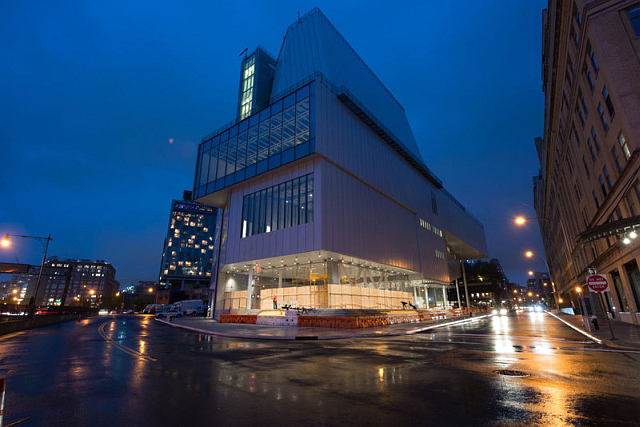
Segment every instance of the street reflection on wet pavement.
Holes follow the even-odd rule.
[[[0,372],[7,380],[5,422],[31,417],[24,425],[69,426],[99,426],[300,425],[527,425],[552,426],[575,425],[639,425],[640,417],[640,352],[612,350],[598,345],[545,313],[515,313],[432,330],[427,333],[392,337],[322,341],[274,341],[225,338],[194,333],[154,322],[151,317],[135,315],[93,318],[79,323],[66,323],[0,337]]]

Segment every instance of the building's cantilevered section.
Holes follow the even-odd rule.
[[[222,208],[212,285],[218,298],[213,303],[216,315],[229,310],[271,308],[274,295],[281,304],[330,308],[402,308],[401,301],[411,301],[420,308],[447,305],[445,290],[461,259],[485,257],[487,252],[483,226],[443,188],[440,180],[425,166],[403,108],[319,10],[314,9],[289,27],[278,56],[268,104],[259,110],[239,108],[240,118],[206,137],[199,148],[194,190],[197,201]],[[243,79],[250,74],[252,53],[243,58]],[[248,99],[240,95],[239,103]]]

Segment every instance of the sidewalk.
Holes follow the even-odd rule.
[[[572,315],[560,313],[556,316],[563,321],[578,329],[579,331],[588,336],[590,335],[600,341],[604,345],[611,347],[622,349],[632,349],[636,350],[640,349],[640,326],[619,321],[611,320],[611,326],[615,339],[612,339],[611,332],[608,325],[607,320],[604,316],[598,316],[599,330],[588,332],[583,328],[582,319],[582,315]]]
[[[471,318],[455,319],[445,319],[416,323],[406,323],[368,328],[345,329],[312,327],[276,326],[240,324],[219,323],[211,319],[203,318],[175,318],[170,322],[164,320],[154,319],[164,324],[205,334],[235,338],[281,340],[322,340],[393,336],[412,334],[453,324],[473,321],[486,318],[487,314]]]

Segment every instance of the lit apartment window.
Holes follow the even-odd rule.
[[[593,91],[595,86],[595,81],[588,66],[585,64],[584,68],[584,72],[590,87],[591,91]]]
[[[640,6],[627,10],[627,14],[635,33],[636,37],[640,37]]]
[[[590,174],[586,159],[584,156],[582,157],[584,168],[588,179],[590,176]]]
[[[619,174],[622,170],[622,166],[618,152],[616,147],[614,146],[612,149],[612,157],[613,155],[615,165],[618,172]]]
[[[599,71],[599,65],[594,51],[590,44],[588,45],[589,55],[596,75],[596,77]]]
[[[631,154],[627,144],[626,143],[626,139],[622,131],[621,131],[619,135],[618,136],[618,140],[621,147],[624,153],[626,159],[628,160]]]
[[[598,112],[599,117],[600,117],[603,128],[605,135],[608,131],[609,127],[608,121],[604,113],[604,108],[603,110],[602,104],[598,104],[597,110]]]
[[[603,168],[603,172],[608,189],[611,190],[612,186],[610,178],[607,167],[605,165]]]
[[[595,164],[596,156],[593,149],[593,145],[591,140],[590,137],[587,141],[587,143],[592,160]]]

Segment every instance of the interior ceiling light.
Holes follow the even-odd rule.
[[[635,239],[637,237],[637,233],[635,231],[631,231],[629,234],[629,237],[633,239]]]
[[[630,245],[631,240],[629,239],[630,238],[625,236],[623,240],[623,243],[628,245],[629,243]]]

